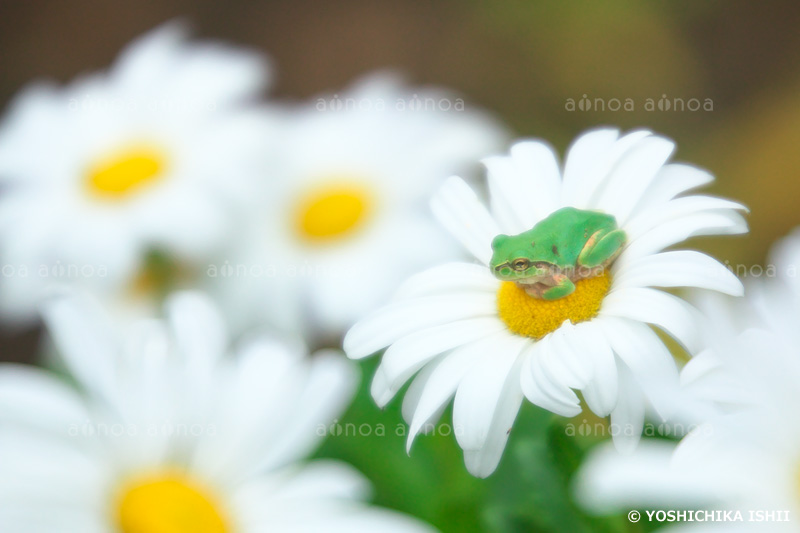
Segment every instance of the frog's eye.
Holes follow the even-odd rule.
[[[527,269],[530,265],[529,259],[522,258],[517,258],[512,263],[512,267],[517,271],[523,271]]]

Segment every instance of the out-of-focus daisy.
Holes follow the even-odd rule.
[[[678,423],[688,428],[716,417],[737,411],[752,402],[752,384],[745,388],[740,384],[749,381],[751,370],[744,364],[733,365],[725,361],[735,355],[724,355],[721,340],[735,338],[740,332],[754,328],[771,331],[786,340],[793,336],[795,340],[786,343],[800,347],[800,330],[796,327],[800,318],[800,231],[796,230],[773,245],[768,263],[765,267],[751,266],[744,281],[747,298],[740,299],[712,293],[701,293],[694,295],[694,299],[706,318],[703,324],[703,344],[706,348],[687,363],[681,371],[681,387],[675,400],[676,412],[674,417]]]
[[[234,355],[227,354],[227,339],[219,317],[204,298],[185,292],[168,300],[168,323],[154,320],[143,322],[121,343],[98,315],[78,300],[63,299],[46,306],[46,320],[80,391],[41,370],[8,364],[0,367],[0,522],[8,533],[70,532],[81,533],[212,533],[352,531],[430,531],[427,527],[396,513],[372,508],[359,502],[369,489],[360,475],[347,466],[330,460],[298,464],[320,439],[318,430],[346,407],[356,382],[353,369],[339,353],[319,353],[307,359],[302,347],[267,339],[253,340]]]
[[[753,330],[730,339],[725,345],[727,353],[717,353],[724,366],[716,371],[731,371],[726,377],[727,384],[736,383],[740,408],[714,418],[696,428],[678,444],[660,440],[644,440],[632,455],[622,456],[608,446],[602,445],[591,454],[579,472],[576,481],[577,498],[589,510],[600,514],[635,509],[661,510],[678,509],[697,510],[703,518],[706,510],[741,512],[742,523],[705,523],[685,524],[690,531],[796,531],[800,502],[797,479],[800,475],[800,428],[796,415],[800,400],[796,384],[800,376],[800,355],[795,344],[789,344],[769,332]],[[755,519],[751,512],[772,512],[770,520]],[[720,401],[731,399],[729,387],[724,386]]]
[[[576,483],[577,496],[587,508],[600,513],[633,508],[722,510],[742,513],[741,523],[690,524],[690,531],[796,531],[800,502],[800,424],[796,415],[800,406],[800,354],[797,325],[800,320],[800,293],[796,292],[797,280],[783,274],[799,265],[785,260],[800,257],[800,248],[795,237],[784,242],[777,250],[779,279],[757,280],[749,285],[746,300],[737,302],[722,326],[718,315],[709,349],[696,357],[683,369],[681,377],[687,390],[694,399],[717,408],[703,410],[711,416],[678,444],[646,440],[632,456],[622,457],[605,447],[595,450],[580,470]]]
[[[264,137],[270,131],[263,113],[253,108],[252,100],[265,88],[268,67],[259,55],[214,42],[187,44],[185,28],[172,23],[143,36],[126,48],[109,71],[82,77],[62,89],[43,82],[27,87],[13,100],[0,127],[0,257],[5,271],[0,289],[0,309],[7,319],[30,319],[44,289],[54,284],[79,284],[123,306],[151,304],[152,296],[194,274],[192,265],[203,259],[203,270],[211,253],[227,240],[256,173]]]
[[[433,88],[406,87],[395,75],[379,73],[367,77],[341,93],[322,96],[289,112],[276,147],[279,157],[271,162],[270,177],[250,226],[252,234],[239,241],[239,252],[229,264],[218,265],[217,276],[228,276],[231,283],[224,291],[232,303],[228,314],[239,313],[247,322],[266,315],[291,330],[313,324],[310,331],[337,334],[388,296],[406,275],[457,253],[427,212],[427,199],[444,178],[500,148],[505,138],[497,123],[449,92]]]
[[[713,179],[708,173],[687,165],[666,163],[674,148],[673,142],[641,130],[621,136],[613,129],[590,131],[573,143],[562,171],[550,146],[535,140],[514,144],[510,156],[487,159],[491,214],[462,180],[452,177],[434,200],[434,211],[449,230],[482,264],[446,264],[415,276],[399,289],[395,302],[358,323],[345,337],[345,350],[351,358],[362,358],[388,346],[371,387],[376,401],[384,406],[415,373],[402,408],[410,427],[408,446],[423,427],[436,420],[454,395],[454,429],[471,473],[483,477],[495,470],[523,397],[564,417],[581,413],[580,399],[572,389],[580,390],[588,407],[599,416],[611,415],[613,440],[621,449],[630,449],[639,439],[648,399],[663,417],[677,382],[677,366],[650,324],[657,326],[694,353],[698,338],[693,308],[679,298],[653,287],[698,287],[740,295],[741,283],[722,264],[697,251],[661,251],[691,236],[746,231],[739,204],[714,197],[682,194]],[[577,281],[570,295],[550,300],[529,295],[527,286],[496,279],[488,267],[492,259],[494,238],[524,232],[564,207],[614,216],[614,226],[624,231],[625,241],[614,264]],[[592,234],[566,226],[539,243],[538,253],[564,253],[575,246],[570,237],[592,239]]]

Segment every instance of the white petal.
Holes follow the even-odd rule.
[[[492,252],[491,243],[494,237],[501,233],[499,227],[471,188],[460,178],[453,176],[446,181],[432,200],[431,205],[435,215],[448,231],[471,253],[484,264],[489,264]]]
[[[231,103],[253,96],[266,86],[268,78],[268,66],[263,56],[256,53],[216,42],[203,42],[186,46],[176,67],[170,74],[169,83],[163,89],[167,94],[190,99],[189,103],[207,108],[220,109]]]
[[[497,222],[503,233],[514,234],[521,232],[520,228],[532,227],[536,220],[530,196],[525,189],[530,187],[531,181],[523,184],[512,161],[508,156],[492,156],[482,161],[487,168],[487,179],[489,188],[491,213]]]
[[[556,157],[552,149],[541,141],[521,141],[512,146],[510,156],[499,156],[488,158],[483,161],[488,170],[488,178],[492,209],[492,213],[500,223],[504,232],[514,234],[530,229],[535,223],[545,217],[557,208],[560,197],[560,173]]]
[[[613,168],[637,143],[651,135],[650,131],[640,130],[631,132],[617,139],[618,134],[617,130],[600,130],[588,133],[578,139],[568,153],[565,165],[564,176],[564,186],[562,190],[562,203],[584,209],[589,208],[591,203],[607,180]]]
[[[660,205],[654,206],[633,218],[625,224],[625,230],[631,240],[635,240],[648,231],[670,221],[684,217],[710,211],[733,215],[737,211],[747,211],[746,207],[739,203],[721,198],[707,196],[695,195],[676,199]]]
[[[201,390],[211,381],[216,365],[227,351],[228,339],[224,321],[208,297],[200,293],[186,292],[173,294],[164,304],[177,348],[182,355],[190,381]]]
[[[607,416],[616,406],[618,395],[618,371],[614,354],[598,323],[602,324],[602,317],[594,320],[582,323],[576,326],[577,334],[574,338],[583,344],[583,351],[591,356],[593,367],[593,378],[582,388],[582,393],[589,408],[597,415],[603,417]]]
[[[453,418],[454,428],[458,443],[464,450],[476,451],[481,449],[486,442],[492,422],[505,389],[511,386],[519,390],[520,385],[519,372],[520,354],[528,340],[520,337],[508,337],[498,344],[493,355],[482,360],[472,368],[459,385],[454,400]]]
[[[682,344],[690,354],[694,354],[699,349],[700,337],[699,325],[702,317],[695,308],[682,299],[659,290],[640,287],[630,287],[611,291],[603,301],[601,313],[605,315],[620,317],[652,324],[661,328]]]
[[[135,40],[120,55],[111,71],[112,80],[120,92],[134,98],[149,97],[157,92],[161,98],[184,98],[182,102],[172,102],[171,113],[175,111],[223,108],[231,102],[254,94],[266,84],[267,69],[263,58],[253,53],[226,47],[218,43],[207,42],[190,44],[186,43],[188,32],[184,24],[173,22],[161,26]]]
[[[614,351],[630,370],[638,383],[641,390],[645,391],[656,410],[664,419],[668,418],[678,388],[679,378],[676,364],[670,353],[657,336],[648,326],[640,322],[627,319],[604,317],[603,330]],[[620,402],[624,392],[620,383]]]
[[[108,527],[107,522],[97,510],[89,508],[88,509],[48,506],[47,512],[43,513],[41,504],[31,505],[31,502],[26,502],[21,505],[15,505],[10,502],[9,506],[0,508],[0,521],[4,526],[3,533],[51,533],[55,531],[91,533],[108,533]]]
[[[0,368],[0,419],[20,425],[32,425],[43,429],[61,431],[70,423],[83,424],[89,417],[82,401],[74,390],[44,371],[27,366],[12,364],[3,364]]]
[[[267,452],[254,467],[256,471],[260,468],[273,469],[277,465],[289,464],[307,456],[319,444],[321,438],[318,430],[343,412],[351,401],[358,383],[358,369],[339,352],[332,350],[325,350],[316,353],[310,358],[308,374],[300,394],[292,408],[287,422],[278,435],[272,435],[264,447]],[[258,422],[250,421],[254,426]]]
[[[362,500],[371,496],[371,488],[368,481],[350,465],[338,461],[322,459],[313,461],[306,465],[280,486],[281,498],[338,498],[350,500]]]
[[[94,391],[109,399],[115,397],[117,377],[114,362],[118,354],[121,344],[119,340],[114,334],[114,328],[96,302],[80,296],[69,295],[54,299],[45,305],[42,313],[50,334],[53,338],[71,373],[89,390]]]
[[[118,391],[115,403],[122,415],[132,423],[139,423],[143,426],[157,419],[174,419],[173,414],[176,407],[181,404],[181,399],[203,397],[209,393],[207,388],[198,391],[196,387],[181,381],[183,368],[170,351],[170,338],[163,322],[155,319],[147,319],[135,323],[131,326],[122,347],[118,363]],[[151,457],[163,452],[169,443],[169,436],[160,431],[156,437],[146,439],[146,446]],[[144,396],[141,391],[148,391]]]
[[[459,321],[419,331],[401,338],[387,349],[376,372],[376,377],[381,373],[381,379],[385,380],[381,387],[374,386],[373,394],[379,406],[383,407],[407,380],[435,356],[449,350],[504,330],[506,325],[493,316]]]
[[[249,480],[236,488],[232,497],[231,514],[237,518],[238,530],[254,533],[268,533],[275,531],[290,533],[309,533],[318,531],[348,533],[379,531],[386,531],[394,533],[434,533],[427,526],[402,514],[368,507],[358,501],[369,498],[372,491],[367,480],[350,466],[340,462],[328,460],[317,460],[301,468],[294,467]]]
[[[624,225],[626,221],[645,191],[656,177],[657,173],[666,162],[674,149],[674,143],[661,137],[654,136],[643,139],[627,152],[611,172],[604,187],[600,191],[599,195],[591,201],[590,206],[600,209],[615,216],[619,225]]]
[[[710,375],[715,373],[722,367],[723,363],[714,350],[706,349],[691,358],[681,370],[680,377],[682,386],[691,384],[699,380],[704,379]]]
[[[644,424],[645,414],[645,398],[631,371],[623,362],[618,365],[619,371],[619,394],[617,404],[610,416],[613,444],[620,453],[631,454],[640,440]]]
[[[273,339],[263,338],[246,344],[234,360],[226,360],[215,369],[213,383],[197,390],[202,393],[192,404],[190,416],[199,418],[199,422],[215,426],[216,437],[200,439],[194,449],[192,466],[209,478],[231,480],[251,475],[254,468],[276,456],[273,449],[279,438],[294,422],[294,407],[298,405],[308,380],[309,368],[304,363],[300,346],[291,346]]]
[[[226,349],[228,341],[223,319],[209,298],[197,292],[184,292],[171,295],[166,303],[166,307],[177,345],[185,355],[209,360],[218,358]]]
[[[746,233],[748,229],[747,223],[742,215],[731,211],[727,212],[717,211],[686,216],[662,223],[633,240],[625,247],[624,254],[620,259],[621,266],[635,259],[657,253],[670,246],[684,241],[692,237],[706,235],[725,235]]]
[[[501,397],[498,401],[491,426],[488,430],[488,437],[482,448],[478,450],[465,450],[464,455],[468,471],[479,478],[484,478],[493,473],[500,461],[513,425],[519,410],[523,397],[518,379],[513,383],[508,383],[508,387],[503,389]],[[516,369],[512,369],[509,375],[518,377]]]
[[[402,284],[395,294],[395,299],[406,299],[440,293],[467,291],[483,292],[496,291],[499,284],[498,280],[493,277],[485,265],[466,263],[447,263],[414,275]]]
[[[525,220],[526,224],[524,229],[528,229],[537,221],[555,211],[560,205],[561,183],[561,175],[558,158],[551,146],[542,141],[521,141],[512,146],[510,153],[517,170],[523,181],[533,185],[530,189],[523,188],[516,194],[532,194],[529,200],[533,205],[536,218]]]
[[[266,517],[259,523],[266,524],[265,530],[256,530],[254,533],[266,533],[270,531],[280,531],[284,533],[309,533],[323,531],[327,533],[372,533],[378,531],[382,533],[436,533],[432,527],[407,515],[397,512],[377,507],[362,506],[358,507],[347,505],[340,501],[333,501],[321,506],[315,502],[307,502],[280,510],[280,516]]]
[[[456,294],[436,296],[399,301],[382,308],[353,326],[344,337],[344,348],[348,357],[356,359],[366,357],[391,344],[402,337],[420,330],[460,320],[484,316],[492,316],[496,314],[496,294]]]
[[[586,507],[597,513],[604,513],[635,508],[693,508],[698,505],[709,504],[715,491],[716,480],[711,480],[701,472],[696,472],[675,468],[672,458],[676,447],[674,443],[653,439],[642,442],[633,454],[621,455],[613,446],[602,444],[592,451],[576,476],[575,483],[577,499]]]
[[[651,207],[663,204],[671,200],[680,194],[692,189],[711,183],[714,179],[712,175],[706,171],[693,166],[679,163],[672,163],[663,166],[659,171],[653,183],[645,192],[635,210],[636,214],[646,211]]]
[[[496,346],[507,333],[503,332],[463,346],[458,348],[436,363],[435,369],[431,371],[415,411],[410,426],[406,450],[410,450],[414,440],[419,431],[436,412],[452,397],[463,378],[477,362],[486,357],[492,357]]]
[[[403,400],[402,409],[403,418],[409,426],[412,421],[420,400],[430,378],[438,365],[439,360],[447,356],[440,356],[440,358],[423,368],[416,376],[407,390]],[[423,421],[420,432],[424,434],[434,429],[434,424],[440,419],[447,404],[443,404],[440,409],[436,410],[428,419]]]
[[[598,162],[603,160],[612,149],[619,136],[619,131],[615,129],[600,129],[587,132],[576,139],[568,150],[565,159],[563,176],[562,203],[582,208],[593,194],[595,189],[607,172],[609,168],[598,167]]]
[[[108,473],[108,458],[103,447],[96,445],[100,439],[75,431],[73,438],[66,438],[72,433],[71,422],[67,422],[62,429],[64,438],[59,438],[10,426],[0,427],[0,469],[3,473],[3,479],[0,483],[0,501],[5,507],[14,499],[29,504],[39,498],[52,498],[54,505],[80,506],[90,504],[98,494]]]
[[[29,171],[31,162],[36,160],[36,150],[55,142],[66,128],[58,123],[68,123],[64,120],[53,120],[62,118],[65,112],[69,112],[59,88],[51,82],[30,82],[13,97],[6,107],[0,129],[0,182],[6,184],[19,185],[23,182],[32,185],[44,182],[53,176],[38,175]],[[3,196],[3,209],[7,207],[13,189],[8,188]],[[32,144],[31,139],[36,139],[38,143]]]
[[[120,89],[126,88],[132,94],[151,92],[154,87],[159,87],[163,82],[163,78],[169,74],[176,66],[180,48],[186,39],[188,32],[187,27],[180,23],[167,23],[136,39],[120,53],[111,71],[111,77]]]
[[[552,368],[551,374],[560,376],[564,384],[571,388],[580,389],[592,378],[593,366],[578,338],[579,330],[568,320],[549,336],[551,355],[545,358],[546,365]]]
[[[720,414],[719,406],[727,404],[732,406],[745,405],[751,402],[758,403],[758,393],[753,391],[743,391],[740,380],[735,377],[722,363],[714,351],[707,349],[691,358],[681,370],[680,375],[681,394],[676,400],[677,405],[673,419],[686,425],[691,426],[707,421]]]
[[[693,287],[715,290],[739,297],[744,293],[741,281],[729,270],[708,255],[699,252],[683,250],[664,252],[632,261],[616,270],[614,283],[617,288],[654,286],[659,287]]]
[[[524,394],[532,403],[557,414],[568,417],[575,416],[581,412],[580,402],[574,392],[561,383],[554,383],[551,377],[547,376],[543,368],[543,359],[549,355],[546,349],[547,337],[537,342],[532,343],[523,356],[525,360],[521,371],[521,384]]]

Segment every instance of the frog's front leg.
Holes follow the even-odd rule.
[[[575,285],[571,279],[566,275],[562,273],[552,275],[552,279],[555,284],[541,293],[542,298],[546,300],[554,300],[570,295],[575,289]]]
[[[620,229],[616,229],[604,234],[602,230],[594,233],[587,241],[581,251],[578,258],[578,264],[583,267],[594,268],[607,264],[620,253],[627,239],[626,233]]]

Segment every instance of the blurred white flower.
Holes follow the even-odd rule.
[[[303,348],[269,339],[256,339],[234,354],[227,354],[227,338],[220,318],[204,297],[183,292],[168,299],[168,321],[144,320],[126,340],[116,339],[102,314],[79,299],[64,298],[45,305],[46,320],[79,391],[43,370],[8,364],[0,365],[0,520],[6,533],[113,533],[347,532],[370,531],[423,532],[431,529],[399,514],[366,506],[360,502],[369,489],[362,477],[347,465],[327,460],[299,463],[318,443],[325,427],[347,406],[356,382],[353,366],[340,353],[320,353],[306,359]]]
[[[796,531],[800,505],[800,425],[797,414],[800,409],[800,339],[797,326],[800,321],[800,293],[796,276],[785,274],[797,268],[800,255],[800,243],[796,234],[779,245],[774,255],[779,274],[777,279],[756,280],[748,285],[746,300],[729,303],[729,316],[717,315],[709,327],[713,335],[710,348],[689,362],[680,375],[686,390],[696,402],[707,419],[678,444],[661,441],[644,441],[632,456],[622,457],[605,445],[594,451],[580,470],[576,482],[577,496],[586,508],[599,513],[636,508],[663,509],[702,509],[740,511],[743,519],[741,523],[690,524],[689,531]],[[751,512],[773,512],[770,521],[764,522]]]
[[[703,314],[703,351],[692,358],[683,368],[680,375],[681,386],[675,399],[675,422],[687,428],[727,413],[736,412],[753,401],[752,394],[741,387],[741,383],[750,381],[750,370],[744,364],[734,365],[724,362],[729,355],[723,357],[721,339],[734,339],[740,332],[754,328],[769,330],[782,337],[794,336],[793,345],[800,346],[800,330],[796,327],[800,319],[800,227],[774,244],[766,267],[750,269],[744,280],[746,299],[739,299],[713,293],[699,293],[691,295]]]
[[[640,438],[648,399],[662,417],[667,414],[678,376],[674,359],[649,324],[659,327],[694,354],[698,346],[695,310],[681,299],[653,287],[698,287],[740,295],[742,283],[721,264],[699,251],[661,251],[694,235],[746,232],[740,204],[714,197],[680,194],[713,180],[710,174],[683,164],[665,164],[673,151],[673,142],[641,130],[620,136],[615,129],[594,130],[576,139],[561,170],[550,146],[538,141],[522,141],[512,147],[510,156],[487,158],[491,214],[459,177],[450,179],[435,199],[434,210],[445,226],[482,264],[449,263],[415,276],[399,289],[395,302],[358,323],[346,335],[344,347],[350,358],[363,358],[388,346],[371,386],[378,405],[384,405],[417,373],[406,395],[402,410],[410,426],[408,447],[420,431],[436,420],[454,395],[453,423],[470,473],[485,477],[495,470],[524,395],[537,405],[563,416],[575,416],[583,409],[573,389],[580,390],[588,407],[599,416],[611,415],[615,445],[630,450]],[[609,271],[579,281],[572,295],[550,301],[532,297],[513,282],[499,282],[487,268],[492,254],[492,239],[501,233],[522,233],[565,205],[614,215],[618,226],[627,233],[627,243]]]
[[[222,297],[229,299],[226,314],[237,314],[244,325],[267,317],[282,327],[308,333],[339,334],[366,311],[375,307],[406,275],[457,253],[427,212],[427,199],[440,181],[457,171],[463,171],[479,158],[499,149],[506,138],[496,122],[450,93],[436,88],[411,88],[391,74],[381,73],[366,77],[341,94],[321,96],[289,112],[274,148],[279,157],[271,161],[270,174],[249,227],[251,234],[241,241],[232,261],[219,266],[219,276],[229,276]]]
[[[126,48],[109,71],[82,77],[62,89],[42,82],[24,89],[12,102],[0,127],[0,259],[5,269],[0,291],[0,310],[6,319],[29,320],[47,287],[57,284],[79,284],[125,307],[152,304],[151,294],[192,274],[201,258],[203,271],[210,256],[229,238],[243,201],[249,197],[254,180],[260,178],[259,159],[267,131],[265,114],[251,105],[267,83],[268,73],[263,57],[215,42],[186,43],[186,30],[179,24],[168,24],[140,38]]]

